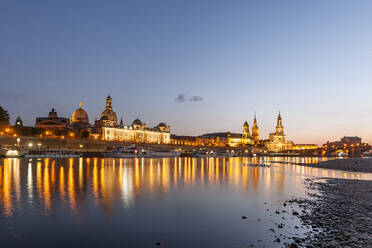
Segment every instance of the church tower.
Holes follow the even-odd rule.
[[[249,141],[250,134],[249,130],[249,126],[247,121],[246,120],[243,126],[243,130],[242,139],[243,144],[245,144],[245,145],[249,143],[248,141]]]
[[[114,127],[117,125],[117,118],[116,114],[113,110],[112,103],[112,99],[110,95],[108,95],[108,97],[106,99],[106,104],[105,109],[101,114],[99,122],[102,123],[99,125],[103,126],[107,126]]]
[[[255,113],[254,118],[254,120],[252,128],[252,137],[254,141],[255,145],[259,144],[259,128],[257,124],[256,115]]]
[[[108,110],[112,110],[112,99],[110,95],[108,95],[108,97],[106,99],[106,105],[105,109]]]
[[[276,134],[277,135],[284,135],[284,129],[282,124],[282,120],[280,112],[280,110],[277,118]]]

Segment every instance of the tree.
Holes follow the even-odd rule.
[[[4,127],[9,125],[9,115],[7,111],[0,106],[0,127]]]

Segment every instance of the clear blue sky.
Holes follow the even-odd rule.
[[[27,125],[33,125],[36,117],[45,116],[53,106],[61,116],[70,116],[81,100],[92,121],[103,111],[106,94],[111,94],[115,111],[128,124],[138,117],[151,126],[163,120],[171,125],[172,133],[194,135],[217,131],[240,131],[245,120],[252,124],[253,115],[256,110],[262,139],[274,130],[277,112],[281,109],[287,137],[297,143],[321,143],[347,135],[359,135],[369,142],[372,131],[372,0],[269,1],[176,1],[91,1],[0,1],[0,104],[10,112],[12,123],[19,114]],[[178,94],[203,97],[203,101],[174,102]]]

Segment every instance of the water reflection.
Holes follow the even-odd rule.
[[[46,159],[42,160],[2,159],[0,166],[0,195],[1,213],[6,216],[11,216],[15,210],[29,207],[36,203],[40,204],[44,210],[44,214],[48,214],[57,205],[67,203],[72,212],[76,212],[84,203],[85,198],[91,199],[95,205],[103,206],[104,212],[108,214],[112,211],[116,203],[120,200],[122,207],[131,208],[136,204],[136,200],[142,195],[166,195],[171,191],[178,188],[209,187],[223,188],[228,187],[246,192],[251,191],[255,192],[266,191],[280,195],[285,191],[286,178],[290,174],[298,175],[292,180],[297,184],[301,184],[303,177],[310,176],[333,177],[360,179],[371,179],[370,174],[351,173],[278,163],[276,162],[305,163],[319,162],[319,158],[287,158],[265,157],[263,158],[215,158],[197,159],[193,158],[159,159],[82,159],[54,160]],[[267,168],[244,166],[251,163],[265,163],[275,165]],[[21,201],[23,197],[22,193],[27,201]]]

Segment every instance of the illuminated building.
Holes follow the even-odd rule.
[[[222,132],[220,133],[210,133],[199,136],[202,138],[217,139],[217,137],[221,143],[222,140],[222,142],[226,141],[225,143],[229,146],[231,147],[246,146],[255,144],[253,139],[250,135],[249,128],[247,121],[243,124],[243,132],[241,133]]]
[[[362,143],[362,141],[360,137],[354,136],[345,136],[338,141],[329,142],[328,140],[321,148],[322,148],[322,155],[330,156],[336,155],[342,153],[352,156],[360,155],[364,152],[371,148],[370,147],[367,143]]]
[[[157,126],[153,128],[149,128],[143,123],[138,119],[136,119],[131,126],[124,126],[123,128],[119,127],[102,127],[102,137],[104,140],[113,141],[145,143],[170,144],[170,127],[164,123],[161,123]]]
[[[243,130],[241,142],[243,145],[247,145],[249,141],[250,137],[249,126],[247,121],[246,120],[243,126]]]
[[[79,108],[74,111],[72,117],[71,122],[73,123],[77,123],[88,124],[89,122],[89,118],[87,112],[83,109],[82,108],[82,103],[80,103]]]
[[[72,115],[71,122],[72,123],[68,126],[75,132],[80,133],[81,137],[82,136],[88,137],[90,132],[91,126],[89,123],[89,118],[87,113],[82,107],[82,103],[80,102],[79,108],[74,111]]]
[[[293,144],[292,150],[299,150],[297,151],[304,150],[315,150],[319,148],[318,145],[312,144],[295,144],[294,146]]]
[[[227,139],[223,139],[219,137],[215,137],[195,136],[187,136],[171,135],[171,144],[177,145],[192,146],[208,146],[219,147],[223,147],[227,146]]]
[[[100,119],[95,122],[95,125],[101,127],[117,127],[117,118],[116,114],[113,110],[112,103],[112,99],[109,94],[109,96],[106,99],[106,104],[105,109],[101,114]],[[120,124],[123,125],[122,119]]]
[[[57,113],[54,108],[50,110],[52,111],[50,113],[49,111],[48,117],[40,117],[36,118],[35,127],[37,128],[41,128],[50,130],[54,130],[63,129],[67,128],[70,122],[68,118],[63,117],[59,117],[58,118]]]
[[[254,118],[254,120],[252,128],[252,138],[254,142],[255,145],[259,145],[260,141],[259,140],[259,129],[257,124],[256,115],[255,113]]]
[[[280,112],[279,112],[277,120],[276,130],[275,133],[271,133],[269,134],[269,138],[266,142],[266,147],[269,151],[278,152],[287,150],[291,150],[294,144],[293,142],[285,140],[284,128],[282,122],[282,120]]]
[[[134,120],[130,126],[125,126],[122,118],[118,126],[117,121],[117,115],[113,110],[112,103],[112,99],[109,95],[106,99],[106,103],[105,110],[101,114],[100,119],[95,121],[95,130],[96,134],[91,134],[91,136],[98,134],[100,134],[103,140],[112,141],[128,142],[143,143],[147,143],[170,144],[170,126],[163,122],[159,123],[156,127],[152,128],[147,127],[145,123],[138,119],[138,118]]]

